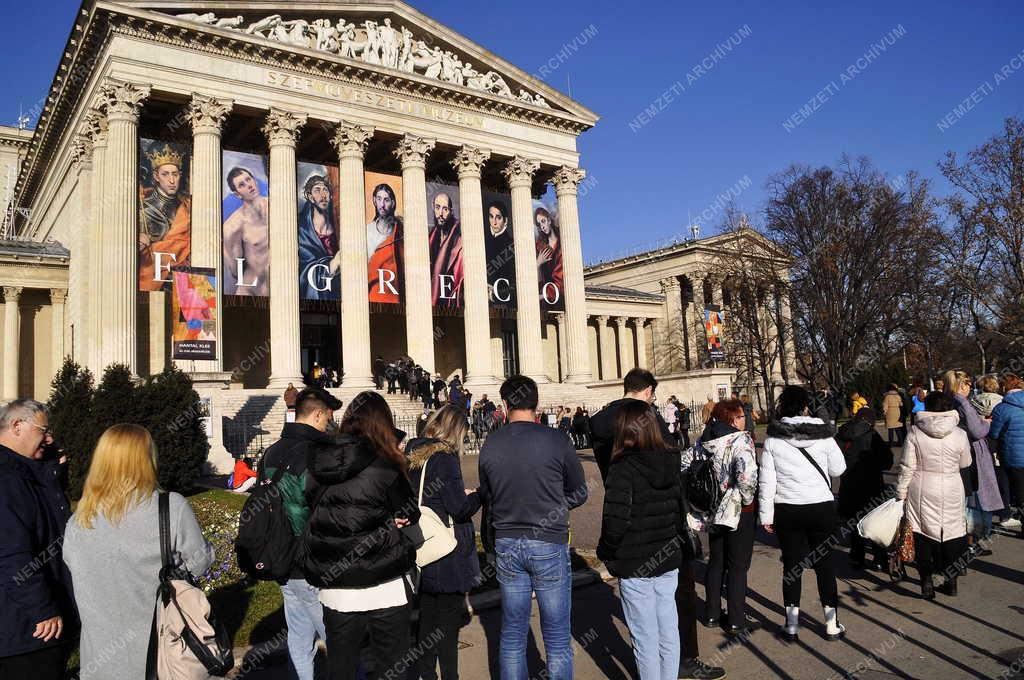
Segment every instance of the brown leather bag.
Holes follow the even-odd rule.
[[[913,531],[909,521],[904,517],[901,521],[896,548],[901,562],[905,564],[913,562],[915,558],[914,539]]]

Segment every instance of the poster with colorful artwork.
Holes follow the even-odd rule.
[[[138,283],[140,291],[158,291],[167,289],[171,281],[170,271],[172,267],[189,265],[190,260],[191,238],[191,198],[188,185],[190,154],[189,145],[167,141],[139,138],[139,207],[137,241],[138,257]]]
[[[299,298],[305,300],[339,300],[341,258],[339,252],[339,172],[337,166],[298,162],[297,167],[297,181],[299,280]]]
[[[172,359],[216,360],[217,329],[216,322],[217,289],[214,268],[198,268],[181,267],[171,270],[172,284],[171,288],[172,296]]]
[[[725,356],[722,340],[722,336],[725,319],[724,311],[720,309],[717,305],[708,305],[704,311],[705,327],[708,355],[711,360],[716,361],[720,361],[724,360]]]
[[[515,254],[511,214],[511,196],[507,194],[484,192],[483,197],[486,266],[490,306],[496,308],[516,309],[516,287]]]
[[[550,192],[544,198],[533,201],[533,225],[537,259],[539,292],[541,309],[549,311],[564,311],[564,284],[561,241],[556,202],[550,199]]]
[[[460,215],[459,191],[457,186],[437,183],[426,183],[427,205],[428,238],[431,267],[431,298],[433,307],[443,307],[451,309],[461,308],[463,297],[464,271],[463,264],[463,248]]]
[[[367,233],[368,285],[369,302],[396,304],[401,302],[404,288],[403,261],[403,216],[402,177],[372,172],[364,172],[366,229]]]
[[[223,289],[224,295],[255,296],[268,297],[269,290],[269,197],[268,160],[266,156],[226,150],[222,152],[223,196],[222,203]]]

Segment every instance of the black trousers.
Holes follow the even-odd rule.
[[[68,651],[65,644],[47,647],[34,651],[12,656],[0,657],[0,677],[4,680],[59,680],[63,677],[66,664]]]
[[[419,677],[423,680],[437,680],[438,676],[436,669],[439,662],[441,680],[458,680],[458,632],[466,620],[465,595],[458,593],[435,594],[423,592],[420,596],[420,614],[416,650],[419,656]]]
[[[914,532],[915,565],[922,579],[926,579],[937,573],[942,573],[948,578],[954,578],[964,573],[968,559],[967,556],[968,544],[966,536],[940,542],[921,534]]]
[[[691,446],[688,428],[682,428],[679,432],[683,449],[687,449]]]
[[[1021,515],[1022,522],[1024,519],[1024,468],[1018,467],[1014,467],[1002,466],[1007,476],[1010,494],[1010,502],[1011,506],[1016,508]]]
[[[365,633],[369,632],[373,674],[368,677],[382,680],[388,676],[401,678],[411,663],[409,656],[410,641],[409,636],[410,610],[408,605],[361,612],[339,612],[324,606],[324,620],[327,636],[329,676],[331,680],[355,680],[360,661],[360,651]]]
[[[681,651],[680,660],[683,661],[699,657],[697,630],[697,600],[694,571],[692,562],[688,560],[680,567],[677,588],[675,595],[677,609]]]
[[[756,512],[742,512],[736,531],[716,527],[709,535],[710,554],[707,566],[705,585],[707,618],[721,618],[721,592],[723,580],[727,579],[727,600],[729,623],[735,626],[742,626],[745,622],[745,600],[748,573],[751,563],[756,523]]]
[[[837,607],[838,595],[834,562],[835,533],[838,523],[834,501],[804,505],[776,504],[774,525],[781,547],[784,570],[783,577],[783,597],[785,606],[800,606],[802,575],[805,568],[810,567],[815,571],[820,602],[824,606]]]

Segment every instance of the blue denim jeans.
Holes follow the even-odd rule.
[[[314,661],[316,654],[316,637],[326,641],[323,609],[318,599],[318,589],[310,585],[304,579],[291,579],[281,586],[287,630],[287,644],[292,667],[298,680],[314,680]]]
[[[571,587],[572,581],[568,545],[523,538],[497,538],[496,543],[497,569],[502,599],[502,624],[499,655],[502,680],[526,680],[528,676],[526,657],[527,637],[529,632],[532,594],[536,592],[548,672],[546,677],[552,680],[573,680],[573,652],[571,644]]]
[[[675,680],[678,676],[681,649],[675,595],[679,572],[677,568],[657,577],[643,578],[623,578],[619,580],[621,598],[625,617],[630,633],[640,680]]]

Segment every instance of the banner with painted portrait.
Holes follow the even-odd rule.
[[[137,243],[138,261],[138,285],[140,291],[153,291],[168,290],[171,282],[170,268],[177,266],[186,266],[190,263],[191,243],[191,198],[188,183],[190,160],[190,148],[187,144],[139,138],[139,207]]]
[[[267,156],[226,150],[222,154],[222,191],[223,294],[230,295],[269,297],[269,195],[268,160]]]
[[[337,166],[298,162],[297,167],[297,181],[299,280],[299,298],[306,300],[330,300],[335,301],[340,299],[340,275],[341,259],[339,251],[339,172]]]
[[[171,271],[172,324],[171,333],[173,359],[211,360],[216,359],[217,330],[216,323],[217,289],[214,268],[177,267]]]
[[[511,214],[511,196],[507,194],[488,192],[483,192],[484,230],[487,278],[490,306],[495,308],[516,309],[516,287],[515,254]]]
[[[364,176],[367,241],[368,281],[369,302],[396,304],[401,302],[404,289],[404,242],[402,180],[400,176],[365,171]]]
[[[725,318],[725,313],[718,305],[708,305],[704,311],[705,332],[706,334],[708,355],[711,360],[716,361],[721,361],[725,359],[725,354],[722,340]]]
[[[464,279],[462,229],[458,186],[436,183],[426,183],[429,255],[431,264],[431,294],[432,306],[453,309],[462,308]]]
[[[557,205],[550,191],[539,200],[533,200],[533,231],[536,247],[540,303],[542,311],[564,311],[564,282],[561,235],[558,222]]]

